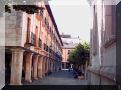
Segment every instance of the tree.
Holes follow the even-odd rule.
[[[85,65],[87,60],[89,60],[90,47],[89,43],[85,42],[82,44],[79,43],[76,47],[76,49],[69,54],[69,62],[75,65],[81,66],[79,65]]]

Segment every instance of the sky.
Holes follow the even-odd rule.
[[[78,37],[79,35],[80,39],[81,40],[77,39],[71,39],[73,43],[74,42],[80,42],[85,41],[89,42],[90,40],[90,31],[91,23],[90,25],[91,19],[91,14],[90,7],[87,1],[85,0],[54,0],[49,2],[50,6],[51,9],[56,23],[60,34],[64,33],[65,34],[69,34],[73,37]]]

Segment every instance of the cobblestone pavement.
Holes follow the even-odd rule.
[[[54,72],[50,75],[49,75],[42,79],[34,81],[31,83],[30,84],[26,83],[25,85],[87,85],[87,84],[86,80],[81,80],[73,78],[72,72],[70,72],[67,70],[61,70],[63,71],[55,72]]]

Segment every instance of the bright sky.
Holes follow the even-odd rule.
[[[90,25],[91,27],[90,22],[91,18],[90,13],[91,13],[89,4],[88,3],[86,0],[52,0],[54,1],[50,1],[49,3],[54,17],[60,33],[61,34],[62,32],[66,34],[71,34],[72,37],[78,37],[78,36],[80,37],[82,41],[88,41],[89,43],[90,39]],[[74,40],[76,42],[80,40],[77,40],[73,39],[73,42]]]

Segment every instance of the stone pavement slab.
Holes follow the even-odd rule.
[[[25,85],[87,85],[87,81],[85,80],[81,80],[73,78],[72,72],[68,72],[68,70],[61,70],[63,71],[55,72],[54,72],[50,75],[45,77],[45,78],[35,81],[34,81],[31,83],[25,83]]]

